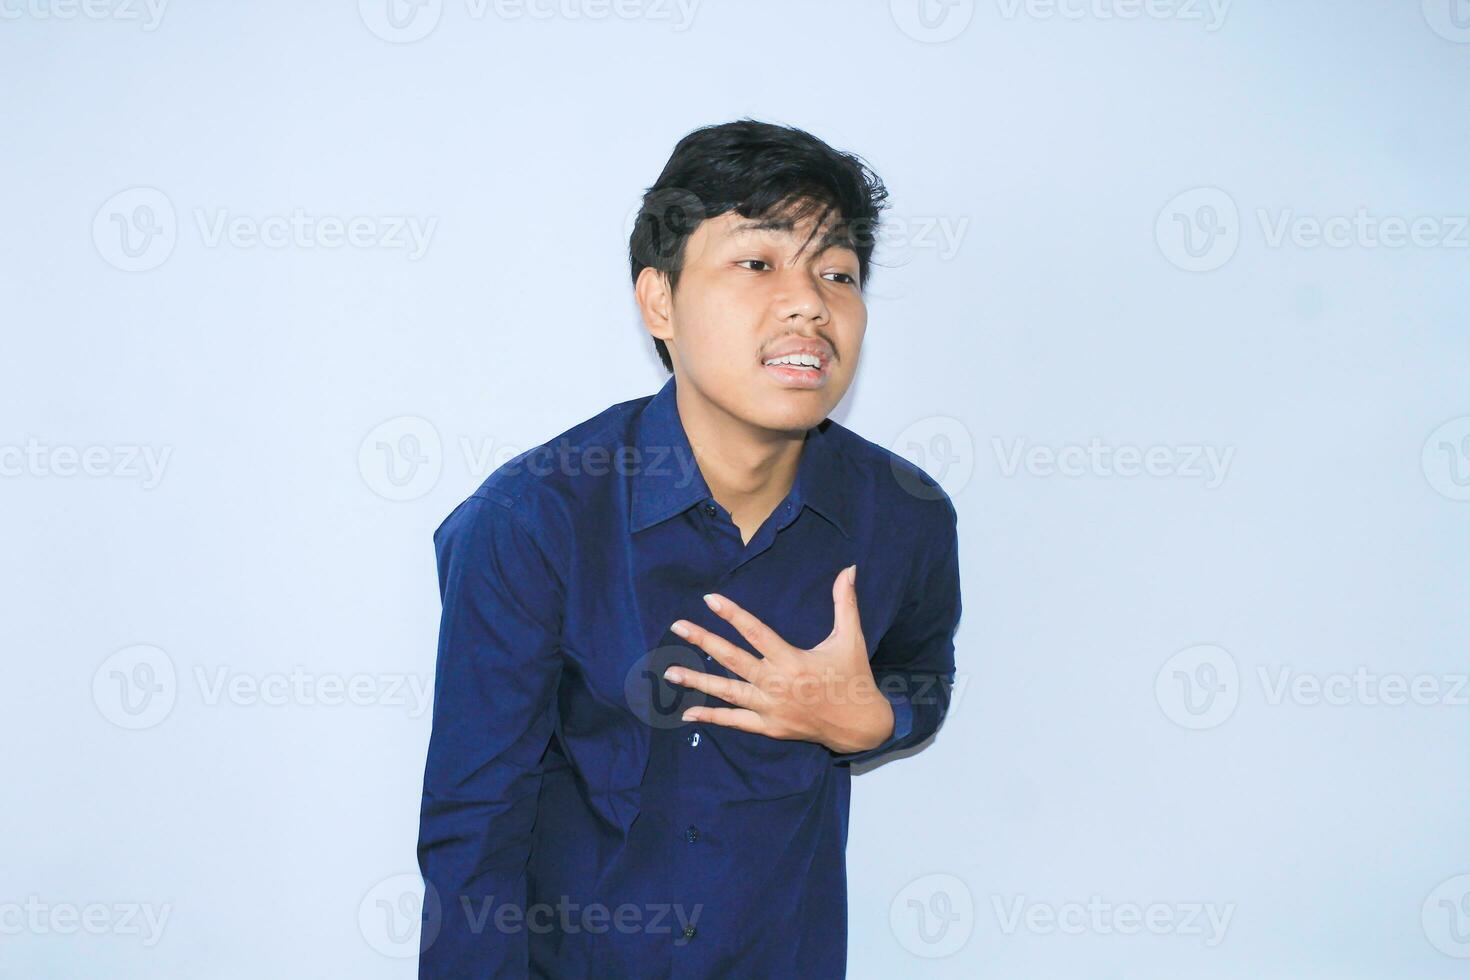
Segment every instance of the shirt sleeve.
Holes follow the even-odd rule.
[[[528,527],[508,506],[480,495],[464,501],[434,533],[442,603],[431,732],[425,769],[417,854],[427,893],[432,888],[437,904],[426,895],[419,965],[420,979],[528,977],[529,953],[524,919],[527,899],[526,870],[542,774],[541,762],[554,728],[555,695],[560,673],[559,639],[564,585]],[[510,904],[519,912],[502,920],[516,927],[497,929],[497,911]]]
[[[894,709],[895,729],[886,741],[862,752],[832,754],[835,765],[864,762],[919,744],[936,732],[947,713],[955,672],[953,639],[962,610],[959,576],[957,514],[947,498],[941,498],[948,516],[912,577],[910,589],[893,622],[879,642],[871,661],[875,682]]]

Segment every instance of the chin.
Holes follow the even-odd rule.
[[[811,397],[811,393],[796,393],[804,397],[784,397],[780,399],[785,405],[766,404],[758,407],[751,420],[765,428],[789,432],[801,432],[819,424],[831,411],[825,400]]]

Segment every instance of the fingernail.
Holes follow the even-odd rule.
[[[687,709],[681,717],[681,720],[686,722],[695,720],[695,713],[694,709]]]
[[[678,683],[681,676],[678,668],[671,667],[666,669],[663,676],[668,681]]]
[[[855,585],[857,568],[856,564],[854,564],[849,566],[848,573],[849,584]]]
[[[690,631],[687,626],[680,622],[676,622],[671,627],[671,631],[677,635],[686,638],[690,636]]]
[[[713,594],[706,594],[702,596],[711,609],[718,612],[722,609],[722,602]]]

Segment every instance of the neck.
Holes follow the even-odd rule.
[[[730,513],[747,540],[791,490],[807,433],[768,430],[750,425],[711,402],[691,385],[676,382],[676,398],[680,418],[701,473],[715,499]]]

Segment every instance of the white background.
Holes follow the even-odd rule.
[[[0,148],[0,610],[5,649],[0,721],[8,765],[0,805],[0,975],[19,977],[413,977],[414,852],[438,609],[430,533],[499,461],[665,379],[635,314],[625,258],[629,214],[684,132],[744,115],[798,125],[869,160],[893,193],[858,381],[833,417],[941,476],[959,509],[965,613],[957,641],[960,684],[948,722],[930,747],[856,777],[849,848],[851,977],[1443,978],[1463,976],[1470,950],[1470,797],[1465,788],[1470,556],[1470,385],[1466,385],[1470,10],[1461,0],[1204,4],[1195,0],[929,3],[749,2],[494,5],[448,0],[387,14],[383,3],[93,5],[0,0]],[[268,246],[249,236],[299,212],[313,230]],[[1156,449],[1151,474],[1114,466],[1126,448]],[[355,219],[365,244],[332,244],[330,223]],[[1434,695],[1393,705],[1396,682]]]

